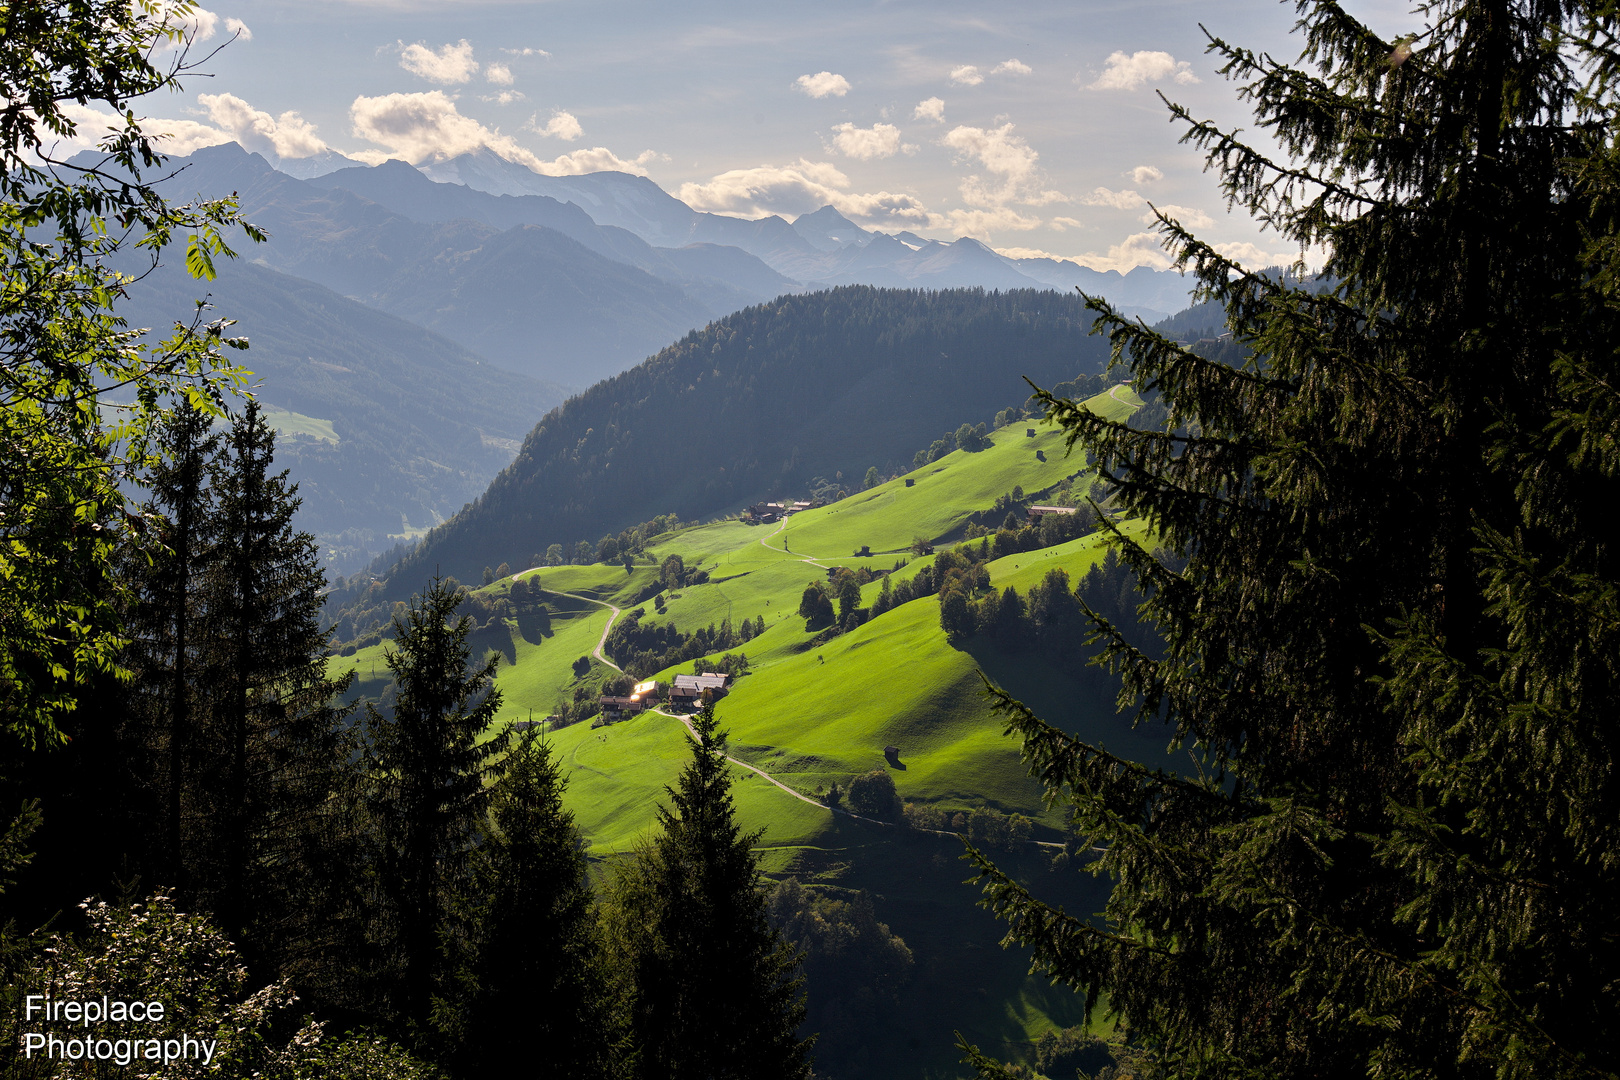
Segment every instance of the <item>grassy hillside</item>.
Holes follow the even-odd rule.
[[[907,558],[893,579],[904,581],[933,560],[894,554],[919,534],[934,540],[960,534],[962,523],[1016,486],[1036,493],[1080,472],[1084,461],[1064,458],[1055,432],[1040,424],[1033,439],[1022,422],[994,432],[987,450],[956,452],[891,483],[771,526],[720,521],[661,537],[650,551],[655,562],[675,553],[710,575],[706,583],[664,591],[665,613],[642,602],[658,570],[653,564],[546,567],[518,573],[548,591],[550,634],[525,636],[509,622],[512,659],[497,676],[504,699],[500,722],[544,715],[578,683],[570,665],[600,641],[611,604],[688,632],[707,624],[765,617],[765,632],[742,646],[752,666],[716,708],[734,755],[808,797],[874,768],[889,768],[903,799],[954,811],[990,807],[1035,818],[1037,839],[1061,838],[1062,816],[1042,809],[1039,787],[1025,774],[1018,748],[989,716],[979,671],[1083,737],[1139,758],[1166,760],[1164,733],[1136,731],[1093,691],[1029,655],[1008,655],[983,642],[954,647],[940,628],[937,597],[920,597],[816,646],[796,608],[808,580],[826,580],[826,565],[863,564],[886,569]],[[865,1063],[838,1076],[957,1076],[953,1029],[1010,1058],[1026,1057],[1029,1041],[1046,1029],[1081,1022],[1077,999],[1027,976],[1025,960],[997,947],[1003,928],[975,906],[957,841],[851,819],[790,795],[749,771],[736,769],[735,797],[743,826],[760,830],[765,869],[834,892],[859,889],[872,893],[879,917],[910,944],[919,961],[911,981],[882,1006],[887,1026],[907,1034],[893,1045],[869,1045]],[[628,852],[655,827],[654,809],[689,756],[684,728],[675,718],[652,714],[597,729],[583,722],[547,734],[570,780],[566,799],[599,865]],[[1077,579],[1106,552],[1101,532],[988,563],[991,584],[1026,592],[1055,567]],[[1045,855],[1032,846],[1003,860],[1028,884],[1080,914],[1101,910],[1107,885],[1082,874],[1051,872]],[[1123,418],[1135,403],[1124,394],[1093,399],[1090,407]],[[850,555],[862,543],[887,553],[862,559]],[[479,591],[496,597],[512,587],[508,579]],[[882,586],[875,580],[862,591],[868,606]],[[900,747],[896,763],[885,762],[884,746]],[[700,661],[658,673],[664,681]],[[365,649],[351,662],[373,662]]]
[[[963,520],[963,508],[982,509],[1017,487],[1033,495],[1083,471],[1086,462],[1065,454],[1061,432],[1050,426],[1019,423],[995,431],[988,449],[972,452],[956,451],[925,467],[827,507],[793,516],[782,534],[769,542],[798,554],[845,562],[850,554],[867,545],[874,553],[903,552],[917,535],[931,541],[953,538]],[[1141,400],[1123,388],[1091,399],[1097,411],[1113,419],[1127,418]]]
[[[494,643],[507,657],[496,679],[503,696],[500,722],[547,716],[579,684],[571,665],[595,649],[609,623],[609,604],[640,611],[643,625],[671,624],[681,631],[763,617],[766,632],[741,646],[752,666],[719,708],[736,755],[807,795],[884,764],[884,746],[901,747],[895,781],[903,798],[955,810],[986,806],[1033,816],[1052,829],[1060,823],[1041,809],[1039,788],[1025,776],[1016,748],[988,717],[979,670],[1078,734],[1139,757],[1157,757],[1165,748],[1160,734],[1134,731],[1124,717],[1045,664],[974,640],[958,648],[944,638],[935,597],[916,599],[814,648],[797,607],[807,582],[827,579],[826,566],[863,565],[886,570],[905,559],[894,580],[905,580],[930,561],[900,554],[918,534],[932,541],[960,533],[962,522],[1017,486],[1032,495],[1082,472],[1083,460],[1065,457],[1055,428],[1021,422],[995,431],[984,451],[959,451],[874,489],[769,526],[725,520],[662,536],[649,551],[652,564],[535,567],[517,574],[546,590],[551,629],[544,636],[511,620],[496,640],[480,630],[479,645]],[[681,760],[680,729],[665,725],[665,734],[641,747],[647,758],[627,775],[600,767],[608,741],[570,728],[556,734],[575,753],[594,740],[582,762],[594,762],[570,797],[594,851],[611,855],[651,822],[650,803]],[[1056,566],[1076,580],[1105,553],[1102,533],[1009,557],[987,564],[992,585],[1027,592]],[[765,827],[770,837],[807,839],[803,805],[785,795],[760,800],[751,827]],[[665,612],[638,600],[656,579],[658,562],[673,554],[709,575],[707,583],[662,592]],[[1093,397],[1087,406],[1112,417],[1126,417],[1137,402],[1126,392]],[[618,817],[619,791],[640,790],[640,827]],[[365,672],[377,660],[375,647],[345,661]],[[611,729],[659,728],[663,721],[644,717]],[[480,589],[486,597],[505,594],[511,579]],[[694,666],[688,663],[657,673],[664,682]],[[881,587],[876,580],[864,588],[863,604],[869,605]],[[875,553],[863,559],[851,555],[863,543]]]

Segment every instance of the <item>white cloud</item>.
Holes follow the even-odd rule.
[[[1032,73],[1033,69],[1028,65],[1023,63],[1016,58],[1012,58],[1002,62],[992,69],[991,74],[1004,74],[1027,75]]]
[[[1163,179],[1163,172],[1150,164],[1134,167],[1128,174],[1136,184],[1145,184]]]
[[[1268,253],[1253,243],[1247,242],[1228,243],[1212,245],[1215,251],[1228,259],[1252,269],[1256,269],[1281,265],[1290,265],[1296,261],[1298,255],[1286,253]]]
[[[507,65],[499,63],[490,63],[485,69],[485,77],[488,82],[495,85],[510,86],[514,83],[514,79],[510,69]]]
[[[504,54],[516,56],[539,56],[543,58],[550,59],[552,54],[546,50],[532,47],[528,47],[520,49],[507,48],[503,47],[499,51]]]
[[[1050,223],[1051,227],[1058,232],[1062,232],[1069,228],[1078,228],[1082,227],[1082,222],[1076,218],[1064,216],[1065,217],[1054,217]]]
[[[384,147],[386,151],[362,151],[349,155],[370,163],[397,156],[413,163],[445,159],[484,148],[544,175],[574,175],[598,171],[620,171],[645,175],[645,165],[658,157],[651,149],[632,159],[623,159],[604,147],[577,150],[551,160],[542,159],[510,137],[487,128],[474,119],[459,114],[454,100],[438,90],[424,93],[395,93],[377,97],[356,97],[349,111],[355,135]]]
[[[848,157],[863,161],[892,156],[900,150],[900,133],[898,128],[892,125],[879,123],[868,129],[857,128],[853,123],[847,122],[835,126],[832,130],[836,132],[833,142],[839,151]]]
[[[526,99],[526,94],[513,90],[504,90],[492,95],[480,95],[480,100],[501,105],[506,105]]]
[[[1215,224],[1210,215],[1200,209],[1170,204],[1156,208],[1166,216],[1176,220],[1185,228],[1207,228]],[[1140,217],[1144,223],[1155,223],[1157,219],[1151,210]]]
[[[225,18],[225,30],[241,41],[251,41],[253,37],[252,32],[241,19],[233,17]]]
[[[315,126],[307,121],[296,111],[283,112],[279,117],[253,107],[243,99],[227,93],[218,95],[200,94],[197,100],[207,109],[210,120],[248,150],[280,158],[297,159],[313,156],[327,149],[327,144],[315,134]]]
[[[431,158],[448,158],[487,146],[497,150],[497,141],[517,149],[510,139],[484,128],[477,120],[459,114],[455,102],[440,90],[424,93],[394,93],[377,97],[358,96],[351,105],[350,115],[355,135],[382,146],[408,161],[417,162]]]
[[[1025,247],[997,247],[993,249],[996,253],[1012,259],[1046,259],[1064,261],[1066,257],[1062,256],[1040,249]]]
[[[1154,269],[1166,269],[1173,263],[1163,250],[1158,234],[1153,232],[1143,232],[1131,235],[1119,244],[1111,245],[1106,255],[1090,253],[1075,257],[1071,260],[1083,266],[1102,271],[1115,270],[1124,273],[1137,266],[1148,266]]]
[[[944,121],[944,100],[938,97],[931,97],[917,104],[913,113],[913,119],[940,123]]]
[[[1067,200],[1061,192],[1039,189],[1040,173],[1037,167],[1039,154],[1020,137],[1012,134],[1014,124],[1007,123],[998,128],[988,129],[960,125],[948,133],[941,142],[965,157],[975,160],[1000,181],[989,186],[978,174],[967,177],[960,186],[964,200],[972,207],[1001,207],[1015,201],[1030,205],[1041,205]]]
[[[648,149],[629,160],[622,159],[603,146],[576,150],[547,161],[539,161],[537,165],[521,162],[543,174],[556,176],[575,175],[606,171],[614,171],[646,176],[646,165],[660,158],[660,154]]]
[[[57,153],[70,153],[83,149],[96,149],[99,143],[111,131],[122,129],[126,121],[122,116],[67,100],[59,105],[60,112],[75,124],[76,132],[71,138],[57,139],[53,133],[41,130],[40,134],[46,145],[55,147]],[[195,121],[147,118],[140,121],[143,130],[160,138],[159,148],[162,152],[179,156],[188,155],[198,148],[232,142],[231,134]]]
[[[466,83],[480,69],[473,57],[473,48],[465,38],[457,44],[447,44],[435,51],[420,43],[405,45],[399,42],[401,50],[400,67],[432,82],[444,84]]]
[[[696,209],[753,219],[775,214],[795,216],[830,205],[851,219],[899,228],[936,227],[946,220],[930,213],[911,195],[887,192],[851,193],[849,178],[831,163],[802,160],[787,166],[767,166],[727,171],[704,183],[683,183],[677,196]]]
[[[159,150],[166,155],[187,156],[199,149],[235,141],[235,133],[190,119],[146,118],[141,120],[142,130],[157,137]],[[121,129],[125,124],[124,117],[69,101],[61,104],[60,109],[77,127],[76,135],[57,144],[63,151],[76,148],[93,149],[109,131]],[[48,133],[43,133],[49,146],[51,140]]]
[[[156,13],[163,17],[165,25],[179,32],[179,41],[164,41],[156,50],[160,52],[182,48],[209,40],[215,36],[222,21],[216,13],[200,7],[194,7],[188,12],[177,11],[173,3],[160,0]]]
[[[555,109],[545,125],[540,124],[536,113],[524,126],[528,129],[546,137],[558,138],[568,142],[583,136],[583,129],[576,117],[570,113]]]
[[[851,84],[844,76],[824,70],[813,75],[801,75],[795,81],[796,88],[810,96],[817,99],[833,96],[843,97],[851,88]]]
[[[1189,62],[1175,60],[1170,53],[1159,51],[1140,51],[1130,54],[1115,50],[1107,59],[1102,75],[1084,88],[1094,90],[1134,90],[1149,82],[1170,79],[1181,84],[1192,84],[1200,81],[1192,71]]]
[[[1103,187],[1099,187],[1081,200],[1085,205],[1096,206],[1107,206],[1119,209],[1135,209],[1146,205],[1146,201],[1140,194],[1133,190],[1112,191]]]
[[[949,78],[952,82],[967,86],[976,86],[984,82],[984,77],[975,65],[962,65],[951,70]]]
[[[998,207],[989,209],[959,209],[951,211],[943,223],[959,234],[987,241],[994,231],[1027,231],[1040,227],[1041,221],[1039,217],[1021,214],[1009,207]]]
[[[163,153],[178,156],[186,156],[201,148],[224,144],[235,140],[230,133],[195,121],[154,118],[143,122],[143,127],[147,132],[160,135],[162,139],[160,145]]]

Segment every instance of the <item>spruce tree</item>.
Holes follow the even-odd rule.
[[[156,542],[145,550],[125,552],[135,592],[127,621],[132,638],[127,659],[135,674],[123,740],[129,749],[130,785],[145,794],[134,799],[149,818],[150,849],[146,862],[151,875],[171,886],[186,889],[196,869],[193,800],[195,789],[194,767],[200,751],[199,733],[206,718],[207,702],[201,688],[206,652],[202,584],[215,559],[214,496],[208,484],[208,465],[218,445],[211,417],[182,397],[156,433],[160,458],[150,477],[145,515],[158,523]]]
[[[252,399],[231,427],[213,467],[217,552],[204,586],[208,648],[209,747],[212,767],[208,782],[216,873],[209,906],[224,927],[276,952],[303,951],[330,933],[332,897],[322,898],[338,860],[331,848],[347,840],[343,821],[333,818],[334,796],[348,788],[354,748],[346,720],[353,708],[334,704],[354,676],[326,677],[326,635],[319,627],[325,580],[314,538],[292,525],[299,501],[285,470],[273,474],[274,434]]]
[[[384,1004],[402,1024],[427,1024],[433,996],[449,975],[441,940],[451,943],[466,930],[454,921],[456,895],[466,889],[472,852],[484,832],[489,799],[488,781],[496,776],[508,741],[506,734],[479,741],[500,706],[500,692],[492,687],[499,654],[475,666],[470,663],[470,618],[463,616],[451,623],[462,597],[447,580],[436,579],[394,624],[394,646],[386,656],[398,695],[387,712],[368,702],[366,730],[367,814],[376,838],[377,933],[381,966],[377,973]]]
[[[657,810],[662,832],[622,867],[610,890],[611,959],[624,985],[620,1002],[627,1044],[619,1053],[629,1076],[651,1080],[788,1080],[809,1076],[811,1041],[796,1036],[805,1015],[796,953],[771,926],[754,848],[760,833],[743,833],[736,822],[723,733],[717,731],[712,706],[695,715],[692,757],[669,794],[670,805]]]
[[[1446,1],[1420,9],[1428,26],[1414,38],[1384,39],[1331,3],[1302,2],[1303,69],[1212,40],[1285,156],[1276,160],[1171,106],[1220,173],[1228,196],[1293,243],[1326,250],[1325,284],[1245,270],[1163,218],[1172,251],[1224,307],[1242,359],[1222,364],[1100,308],[1136,391],[1159,394],[1169,416],[1153,431],[1112,423],[1047,394],[1046,409],[1099,464],[1121,504],[1186,564],[1176,571],[1114,530],[1119,553],[1138,577],[1165,651],[1150,657],[1099,619],[1108,661],[1123,675],[1122,699],[1198,759],[1176,772],[1128,763],[1045,724],[1004,695],[998,703],[1048,792],[1073,803],[1075,826],[1115,884],[1103,926],[1048,908],[981,858],[987,901],[1044,970],[1109,1007],[1178,1076],[1578,1077],[1619,1074],[1620,938],[1612,931],[1620,878],[1620,784],[1613,719],[1620,708],[1620,621],[1611,511],[1617,500],[1616,285],[1615,16],[1593,5]]]
[[[441,1007],[439,1021],[452,1040],[454,1061],[465,1076],[506,1075],[533,1072],[537,1064],[550,1074],[583,1080],[610,1075],[607,987],[583,841],[561,799],[566,785],[550,749],[530,731],[513,747],[493,795],[490,834],[476,857],[471,889],[463,899],[471,928],[458,986]]]

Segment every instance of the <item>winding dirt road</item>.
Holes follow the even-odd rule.
[[[799,801],[852,819],[884,827],[905,828],[904,824],[875,819],[854,813],[842,807],[830,807],[821,801],[800,792],[746,761],[727,755],[727,761],[758,776]],[[593,654],[606,665],[622,673],[622,669],[605,655],[602,650],[613,625],[622,610],[609,602],[578,594],[547,590],[547,591],[607,607],[610,611],[610,617]],[[689,717],[655,708],[650,710],[656,714],[679,721],[691,739],[696,740],[697,736]],[[1049,842],[1029,841],[1037,847],[1062,848],[1062,844]],[[940,836],[956,836],[960,834],[944,830],[917,830],[935,833]],[[773,533],[759,541],[762,545],[777,533]],[[809,558],[802,558],[802,562],[815,562]],[[786,525],[785,520],[776,532]]]
[[[603,648],[614,623],[621,613],[621,609],[611,603],[583,595],[549,589],[545,591],[607,607],[610,611],[610,617],[597,644],[593,650],[593,655],[604,664],[622,673],[622,669],[605,655]]]

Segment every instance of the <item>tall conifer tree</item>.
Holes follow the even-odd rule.
[[[628,1047],[622,1055],[631,1076],[653,1080],[792,1080],[810,1075],[810,1042],[796,1036],[805,1015],[795,952],[770,925],[754,847],[760,833],[744,834],[735,820],[725,736],[717,730],[712,706],[695,715],[692,758],[669,793],[671,806],[658,808],[661,833],[619,872],[610,903],[615,966],[630,983],[623,998]]]
[[[133,785],[146,791],[143,802],[151,815],[149,869],[158,879],[186,889],[197,867],[188,854],[197,850],[188,826],[195,821],[191,800],[195,785],[193,770],[199,751],[199,732],[208,707],[200,688],[206,649],[201,587],[215,560],[214,495],[208,484],[208,466],[218,444],[211,417],[181,397],[157,433],[161,457],[152,474],[145,511],[161,524],[156,546],[130,555],[131,574],[139,582],[129,621],[132,638],[130,656],[137,676],[126,733]]]
[[[300,502],[285,470],[273,474],[274,434],[252,399],[234,421],[213,466],[217,552],[204,587],[208,642],[207,685],[211,774],[208,778],[215,868],[210,907],[229,931],[245,933],[248,942],[281,951],[298,941],[323,938],[331,907],[317,895],[324,877],[316,867],[333,863],[321,850],[341,840],[342,824],[331,819],[332,797],[349,784],[353,746],[345,721],[354,708],[334,704],[354,675],[329,680],[326,673],[326,635],[318,627],[325,580],[314,538],[292,526]]]
[[[1326,248],[1328,289],[1309,289],[1238,267],[1166,219],[1169,243],[1226,311],[1247,360],[1229,367],[1103,311],[1138,392],[1160,394],[1170,414],[1161,431],[1132,430],[1050,397],[1046,409],[1117,483],[1118,500],[1188,563],[1175,572],[1116,532],[1120,553],[1141,579],[1166,652],[1153,659],[1100,624],[1124,694],[1201,761],[1177,773],[1144,768],[1078,742],[1004,697],[999,704],[1049,792],[1072,801],[1078,827],[1102,852],[1094,867],[1116,880],[1104,927],[1047,908],[985,862],[988,901],[1045,970],[1110,1006],[1180,1076],[1582,1077],[1620,1074],[1620,938],[1613,931],[1620,880],[1620,786],[1614,717],[1620,714],[1620,582],[1611,518],[1617,499],[1616,293],[1616,21],[1612,9],[1577,3],[1447,0],[1420,9],[1428,26],[1414,38],[1383,39],[1332,2],[1301,2],[1305,71],[1216,40],[1212,46],[1287,156],[1276,161],[1175,107],[1235,201],[1299,246]]]
[[[509,736],[479,741],[500,706],[500,692],[492,687],[498,655],[474,667],[470,663],[470,618],[452,620],[462,596],[445,581],[437,578],[394,624],[394,646],[386,656],[397,690],[396,702],[387,712],[367,704],[367,813],[377,837],[382,991],[399,1021],[425,1026],[429,1020],[433,995],[449,975],[442,939],[465,933],[452,923],[455,896],[466,889],[472,851],[485,830],[490,780],[497,775]]]
[[[440,1021],[450,1030],[459,1068],[468,1075],[517,1075],[536,1071],[583,1080],[609,1077],[611,1040],[605,975],[583,841],[561,799],[567,783],[549,749],[530,732],[512,749],[492,798],[491,833],[477,855],[471,888],[465,898],[471,927],[459,990],[443,1008]]]

